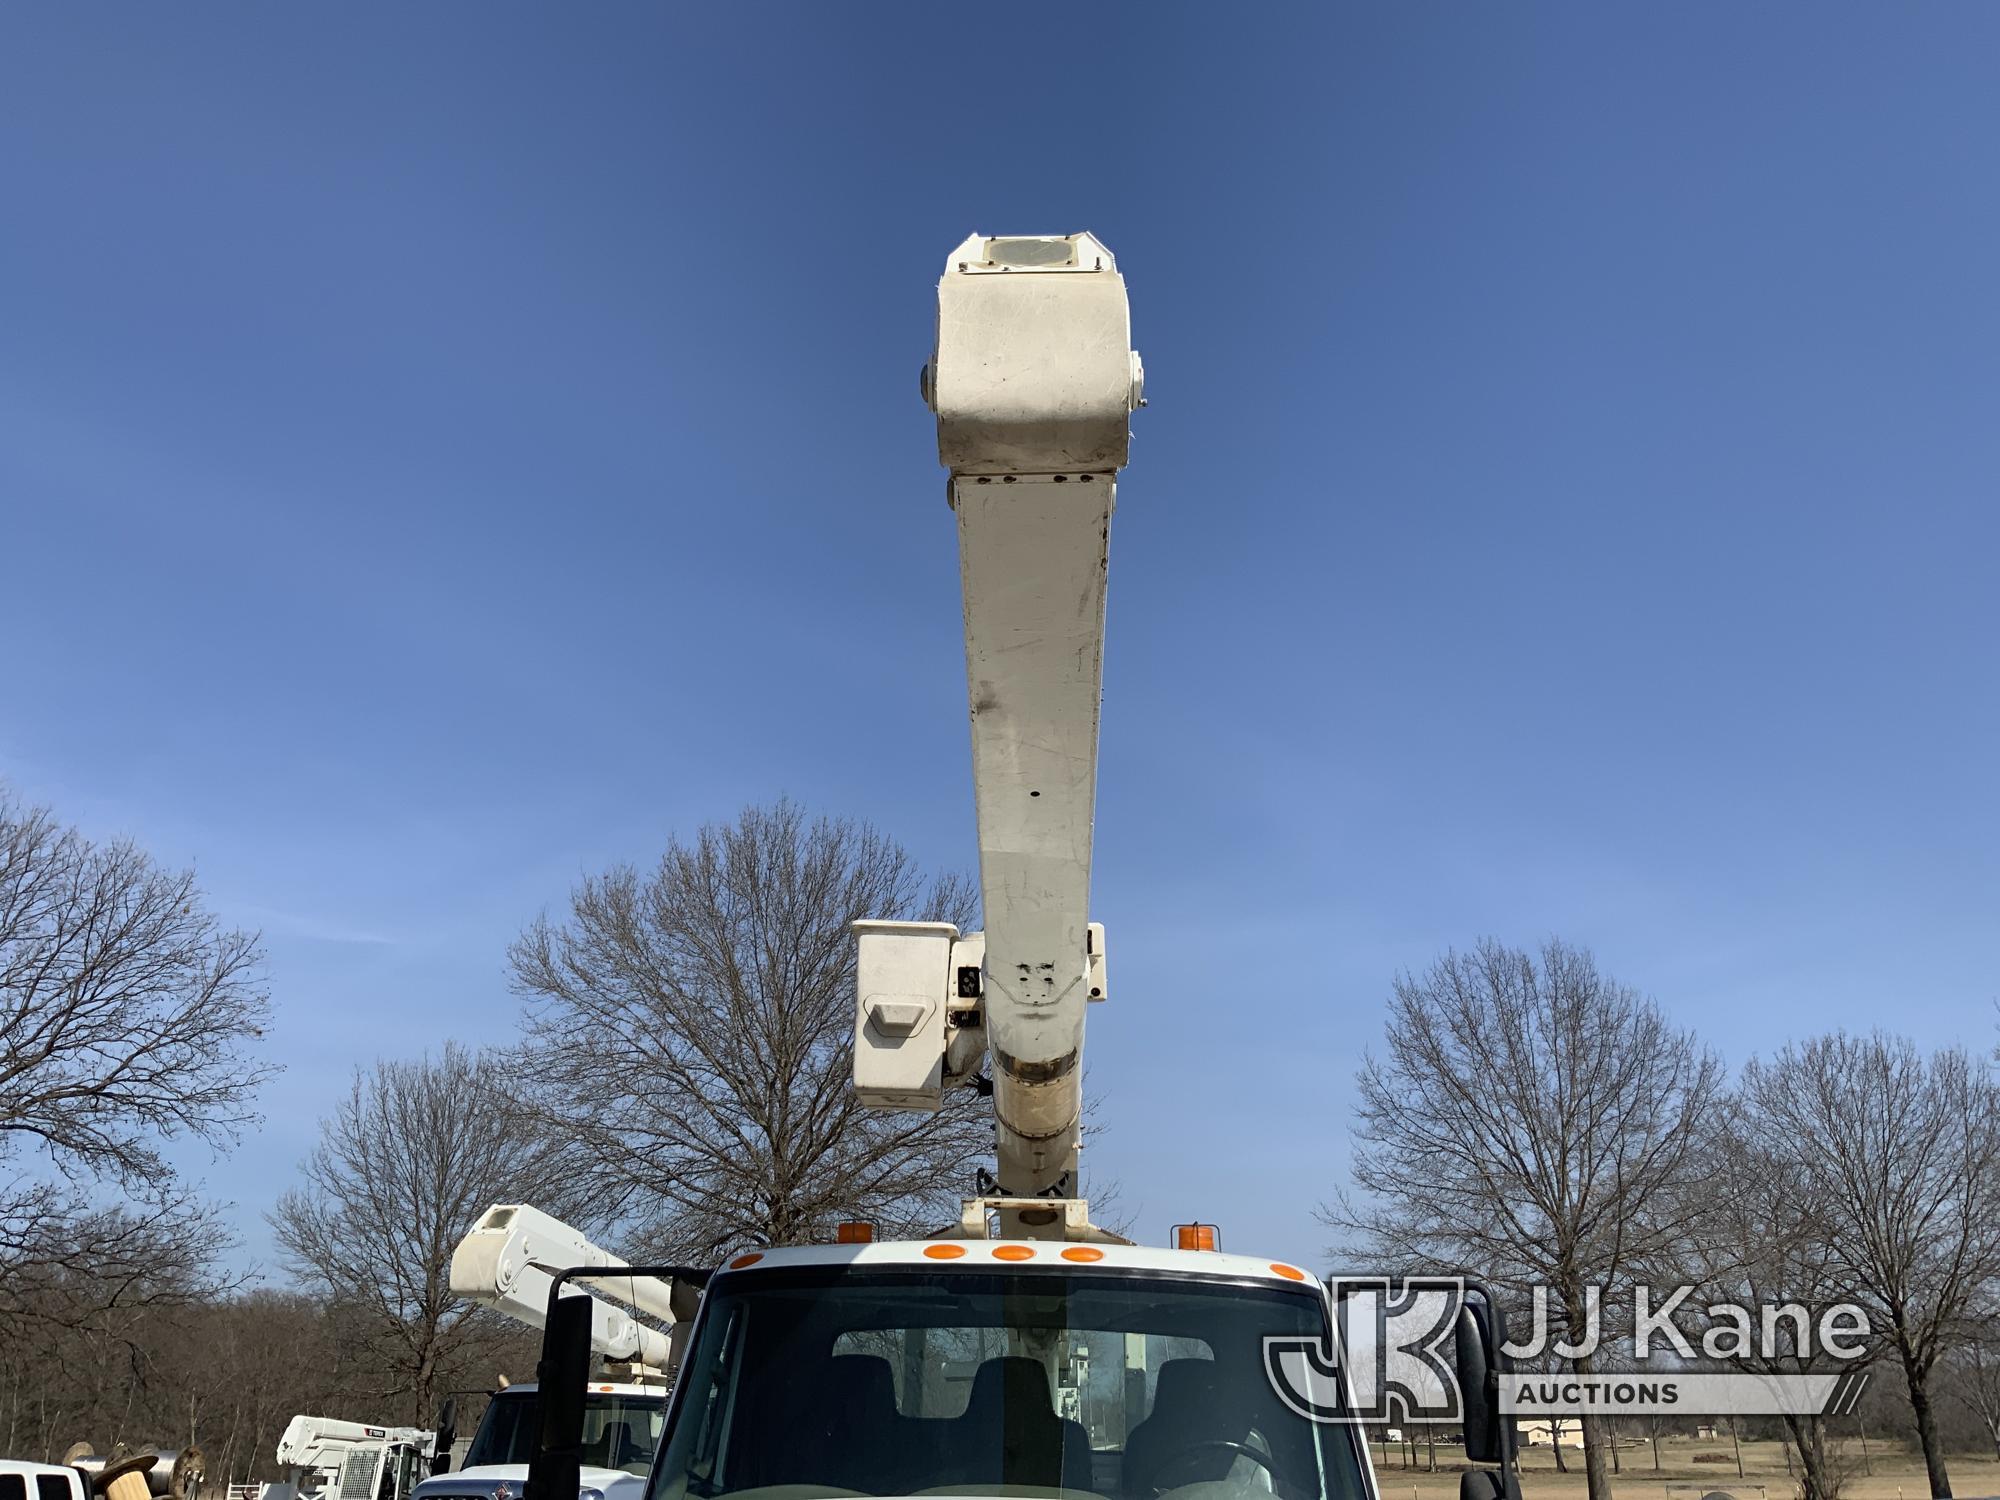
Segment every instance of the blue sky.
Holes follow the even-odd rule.
[[[1891,1025],[1928,1044],[1993,1042],[2000,845],[1997,558],[2000,13],[1970,6],[1066,7],[1057,12],[876,5],[40,8],[12,12],[0,54],[0,775],[97,835],[127,834],[199,875],[226,917],[264,931],[277,1010],[267,1125],[227,1160],[193,1162],[267,1259],[266,1209],[356,1063],[511,1035],[504,945],[580,876],[777,793],[875,821],[937,866],[974,856],[952,529],[917,383],[943,257],[967,232],[1098,232],[1121,257],[1150,383],[1114,532],[1095,911],[1110,926],[1114,1001],[1093,1014],[1092,1070],[1110,1130],[1097,1156],[1152,1240],[1177,1218],[1219,1219],[1228,1246],[1315,1256],[1311,1206],[1345,1181],[1349,1082],[1395,972],[1482,936],[1579,941],[1736,1061],[1822,1027]]]

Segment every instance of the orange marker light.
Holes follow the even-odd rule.
[[[994,1249],[993,1254],[996,1259],[1013,1262],[1025,1261],[1033,1258],[1035,1252],[1032,1248],[1023,1245],[1003,1244]]]
[[[1219,1233],[1216,1225],[1199,1223],[1173,1225],[1176,1249],[1216,1252],[1219,1248]]]
[[[946,1243],[927,1245],[921,1253],[928,1258],[939,1260],[957,1259],[965,1254],[965,1248],[961,1245]]]
[[[1276,1274],[1289,1280],[1298,1281],[1307,1280],[1306,1273],[1299,1269],[1291,1266],[1279,1263],[1271,1263],[1270,1268]]]
[[[1062,1258],[1069,1261],[1081,1263],[1093,1263],[1104,1259],[1102,1250],[1089,1246],[1071,1246],[1060,1252]]]
[[[838,1224],[836,1232],[836,1243],[845,1244],[861,1244],[872,1243],[874,1236],[874,1225],[864,1221],[847,1221]]]
[[[751,1252],[734,1258],[729,1264],[731,1269],[741,1269],[755,1264],[763,1259],[762,1252]]]

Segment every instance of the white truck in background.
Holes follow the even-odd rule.
[[[89,1492],[83,1475],[72,1467],[28,1461],[0,1459],[0,1500],[85,1500]]]
[[[0,1500],[83,1500],[87,1495],[109,1500],[198,1500],[205,1475],[205,1458],[199,1448],[126,1450],[120,1446],[109,1455],[97,1454],[89,1442],[78,1442],[68,1447],[59,1465],[0,1459]]]
[[[659,1384],[624,1381],[589,1381],[585,1388],[579,1500],[639,1500],[664,1427],[668,1390]],[[459,1468],[440,1471],[416,1485],[409,1500],[520,1500],[539,1433],[539,1386],[529,1382],[512,1384],[493,1393]]]
[[[391,1427],[301,1414],[293,1417],[279,1439],[275,1456],[286,1478],[261,1490],[259,1500],[408,1500],[431,1463],[437,1435],[430,1431],[407,1427]]]
[[[624,1262],[593,1244],[581,1232],[528,1205],[493,1205],[454,1251],[450,1275],[453,1292],[538,1329],[545,1325],[553,1271],[586,1266],[600,1273],[566,1289],[567,1296],[589,1305],[589,1351],[615,1367],[618,1378],[589,1381],[583,1394],[579,1500],[638,1500],[663,1430],[673,1350],[670,1333],[659,1327],[693,1315],[693,1292],[683,1293],[677,1306],[673,1289],[649,1276],[618,1276]],[[540,1430],[540,1387],[532,1383],[511,1384],[493,1393],[458,1470],[440,1468],[416,1487],[410,1500],[519,1500]],[[455,1401],[440,1418],[441,1453],[451,1448]]]

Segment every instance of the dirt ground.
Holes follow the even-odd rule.
[[[1744,1477],[1738,1478],[1735,1452],[1726,1431],[1718,1439],[1662,1438],[1657,1471],[1650,1441],[1621,1439],[1618,1456],[1622,1472],[1613,1476],[1613,1491],[1620,1500],[1696,1500],[1718,1490],[1740,1500],[1796,1500],[1797,1488],[1786,1469],[1784,1445],[1774,1441],[1741,1443]],[[1901,1445],[1870,1438],[1865,1458],[1860,1443],[1849,1437],[1840,1441],[1838,1461],[1844,1473],[1840,1500],[1928,1500],[1929,1491],[1920,1454]],[[1384,1500],[1456,1500],[1462,1460],[1455,1448],[1438,1447],[1436,1474],[1426,1471],[1427,1453],[1420,1440],[1415,1449],[1416,1468],[1407,1467],[1410,1450],[1374,1443],[1370,1446]],[[1565,1449],[1569,1473],[1558,1472],[1549,1447],[1524,1450],[1522,1461],[1523,1500],[1582,1500],[1586,1492],[1581,1449]],[[1961,1500],[2000,1496],[2000,1464],[1990,1455],[1954,1453],[1947,1458],[1954,1493]]]

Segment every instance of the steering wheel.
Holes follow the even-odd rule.
[[[1275,1481],[1277,1472],[1270,1457],[1244,1442],[1228,1439],[1210,1439],[1195,1442],[1181,1448],[1162,1461],[1155,1464],[1143,1485],[1135,1483],[1133,1487],[1147,1494],[1156,1495],[1176,1486],[1161,1482],[1165,1476],[1186,1467],[1191,1459],[1204,1453],[1221,1451],[1249,1459],[1264,1469]]]

